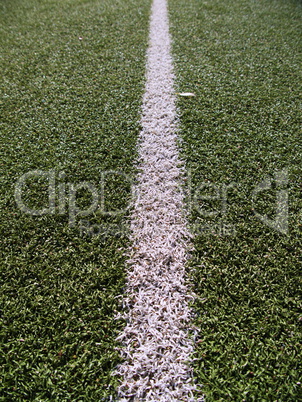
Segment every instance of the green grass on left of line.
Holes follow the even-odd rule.
[[[125,258],[123,254],[127,246],[127,208],[130,197],[130,178],[133,174],[141,101],[144,85],[145,57],[147,42],[150,1],[44,0],[17,0],[0,2],[0,17],[1,76],[0,85],[0,234],[1,238],[0,249],[0,400],[17,402],[32,401],[101,401],[115,395],[117,380],[110,375],[120,360],[115,339],[123,324],[113,317],[120,308],[120,296],[123,292]],[[14,198],[14,191],[18,178],[33,170],[54,171],[56,182],[56,210],[54,215],[30,216],[19,209]],[[78,185],[84,181],[96,187],[99,197],[99,208],[88,216],[83,217],[99,236],[81,235],[79,223],[81,217],[76,217],[74,227],[69,226],[70,185]],[[44,178],[27,179],[21,196],[28,208],[39,209],[47,207],[48,183]],[[90,192],[83,189],[76,194],[76,203],[81,210],[87,208],[92,201]],[[59,211],[59,193],[66,185],[65,212],[63,198]],[[107,172],[102,186],[101,180],[103,172]]]

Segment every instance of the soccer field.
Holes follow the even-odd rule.
[[[131,188],[137,177],[137,147],[145,74],[151,0],[17,0],[13,2],[7,0],[0,3],[1,56],[0,105],[0,217],[0,284],[0,401],[117,401],[118,377],[113,374],[121,359],[117,338],[126,323],[116,315],[123,312],[127,266],[125,254],[130,249],[129,231]],[[297,401],[301,399],[301,332],[302,318],[301,287],[302,167],[301,126],[302,6],[299,0],[229,0],[223,1],[169,0],[170,26],[177,93],[192,92],[195,97],[177,97],[179,121],[179,150],[185,165],[186,208],[194,246],[187,268],[187,275],[196,295],[193,305],[195,333],[194,342],[194,377],[207,401]]]

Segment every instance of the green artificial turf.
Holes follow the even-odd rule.
[[[134,172],[135,147],[139,130],[139,115],[144,83],[145,59],[150,8],[150,0],[114,1],[78,0],[18,0],[0,2],[0,45],[1,49],[0,114],[0,184],[0,256],[0,401],[101,401],[115,395],[117,381],[110,375],[120,360],[115,339],[123,323],[115,320],[114,316],[121,306],[119,295],[123,292],[125,258],[122,254],[127,246],[127,207],[129,203],[131,178]],[[35,170],[42,171],[55,179],[55,208],[40,216],[27,214],[24,209],[40,211],[48,206],[48,179],[40,174],[29,175],[19,193],[24,206],[23,211],[19,208],[14,195],[16,184],[22,175]],[[72,209],[87,209],[94,199],[88,188],[79,188],[84,181],[93,187],[99,206],[88,214],[69,215]]]
[[[302,60],[301,45],[302,11],[301,2],[294,0],[228,0],[222,1],[170,0],[171,30],[178,92],[195,92],[196,98],[179,98],[178,105],[181,124],[182,152],[188,170],[187,203],[190,213],[190,223],[195,234],[194,251],[189,269],[198,296],[195,303],[196,324],[201,329],[196,344],[195,376],[208,401],[297,401],[302,399],[301,378],[301,327],[302,323],[301,300],[301,248],[302,174],[301,119],[301,72]],[[277,196],[279,200],[281,221],[274,227]]]

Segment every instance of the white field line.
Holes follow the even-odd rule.
[[[193,342],[188,336],[191,314],[188,303],[193,297],[188,291],[185,281],[185,267],[189,236],[184,215],[183,195],[179,185],[181,178],[182,170],[177,147],[177,122],[173,83],[174,79],[172,64],[166,0],[153,0],[147,66],[147,79],[142,108],[142,130],[139,143],[140,165],[131,225],[133,247],[130,253],[127,289],[127,296],[125,300],[127,325],[118,339],[125,345],[122,351],[125,361],[117,370],[117,374],[123,376],[123,381],[118,389],[120,401],[194,401],[193,392],[196,387],[193,382],[190,361],[193,350]]]

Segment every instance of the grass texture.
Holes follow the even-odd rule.
[[[124,324],[113,319],[120,306],[120,297],[124,284],[124,260],[123,251],[128,244],[124,229],[130,192],[130,178],[134,171],[133,162],[136,156],[135,146],[139,129],[139,113],[144,83],[145,59],[150,8],[150,1],[44,0],[1,1],[0,10],[1,83],[0,162],[1,175],[0,212],[1,259],[0,274],[0,401],[101,401],[115,395],[116,381],[110,374],[119,362],[115,338]],[[35,170],[47,172],[55,178],[55,210],[40,216],[33,216],[20,210],[15,200],[14,193],[17,181],[22,175]],[[22,189],[22,199],[28,208],[39,210],[48,206],[48,178],[35,175],[27,178]],[[71,206],[86,210],[93,200],[89,188],[76,188],[83,182],[89,183],[97,189],[99,208],[89,215],[75,216],[73,228],[69,224]],[[87,225],[93,228],[94,236],[87,232]],[[75,205],[70,195],[74,191]],[[81,224],[82,217],[89,223]]]
[[[195,98],[180,98],[178,104],[181,126],[181,140],[182,154],[188,169],[187,204],[190,211],[190,223],[195,234],[194,251],[189,269],[198,296],[194,306],[196,314],[195,325],[201,329],[196,344],[195,374],[208,401],[301,401],[301,327],[302,323],[301,304],[301,209],[302,148],[301,143],[301,65],[302,61],[301,44],[302,12],[301,2],[278,0],[228,0],[222,1],[170,0],[171,31],[179,92],[194,92]],[[279,203],[285,226],[273,227],[276,217],[276,199]]]

